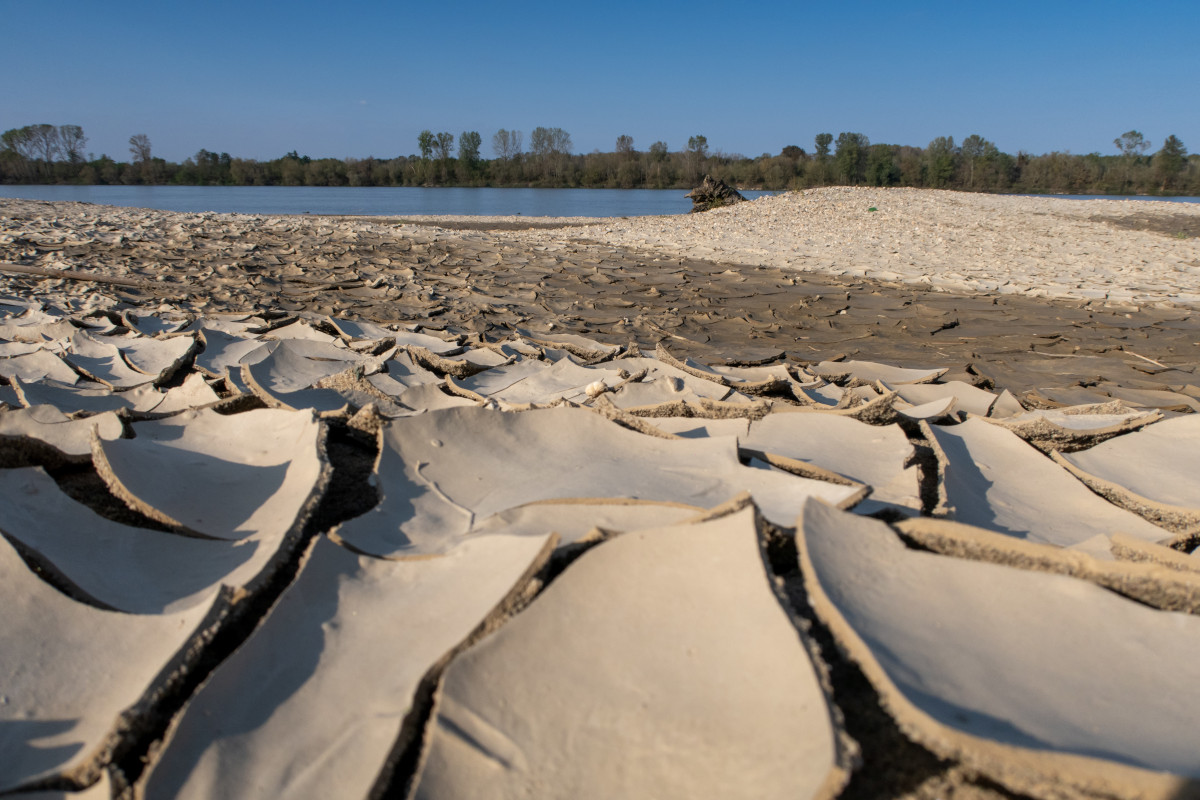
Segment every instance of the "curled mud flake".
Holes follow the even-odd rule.
[[[832,503],[847,504],[862,499],[860,488],[812,480],[772,470],[749,468],[739,462],[736,439],[689,440],[655,437],[624,428],[587,409],[563,407],[516,413],[476,408],[448,409],[390,422],[383,433],[383,448],[375,474],[383,499],[375,510],[343,525],[338,534],[360,551],[388,557],[440,551],[471,531],[462,509],[469,509],[477,519],[533,501],[575,497],[630,498],[711,507],[749,489],[768,517],[783,522],[793,517],[806,495],[816,495]],[[443,442],[442,448],[429,445],[432,438]],[[560,468],[565,462],[575,465],[569,471]]]
[[[1159,422],[1078,452],[1054,453],[1054,459],[1097,493],[1124,508],[1187,539],[1200,537],[1200,430],[1200,417],[1189,415]],[[1170,470],[1158,469],[1163,464],[1172,465]]]
[[[553,549],[553,537],[486,536],[465,542],[440,557],[390,562],[358,555],[324,537],[317,537],[299,575],[249,639],[218,669],[185,708],[142,786],[145,797],[209,797],[215,792],[233,797],[248,785],[266,787],[271,794],[299,793],[306,796],[367,795],[382,769],[419,740],[424,722],[413,698],[426,683],[434,684],[446,662],[473,634],[504,617],[507,599],[519,594]],[[259,678],[265,670],[276,677],[265,686]]]
[[[322,449],[323,427],[309,412],[262,409],[226,416],[211,410],[191,411],[158,421],[134,423],[136,438],[114,442],[94,442],[93,455],[98,470],[112,491],[137,511],[180,530],[212,538],[237,540],[256,535],[278,536],[300,524],[318,500],[327,466]]]
[[[516,795],[532,790],[581,797],[612,797],[658,790],[693,795],[831,797],[845,784],[849,764],[810,657],[771,589],[759,550],[754,509],[750,508],[711,521],[629,533],[604,542],[585,552],[522,613],[487,640],[451,662],[439,691],[426,755],[415,779],[415,797],[457,797],[487,791]],[[593,720],[585,741],[567,733],[577,727],[572,710],[599,702],[609,711]],[[752,652],[759,665],[755,681],[726,681]],[[610,770],[611,758],[634,747],[644,755],[621,770]]]
[[[229,599],[222,595],[177,613],[138,615],[99,610],[69,598],[34,575],[5,539],[0,536],[0,569],[7,613],[0,622],[0,636],[6,643],[6,661],[13,666],[0,676],[0,693],[10,701],[0,705],[0,720],[10,730],[0,745],[0,789],[9,790],[34,781],[58,777],[85,785],[95,780],[124,729],[143,723],[153,710],[156,698],[196,656],[207,628],[220,620]]]
[[[947,460],[944,469],[945,503],[952,519],[1019,538],[1066,547],[1082,543],[1096,536],[1121,531],[1147,541],[1159,542],[1170,538],[1170,532],[1111,504],[1095,494],[1059,466],[1012,433],[981,419],[973,419],[955,426],[930,425],[925,428]]]
[[[1194,753],[1183,743],[1194,712],[1179,702],[1197,676],[1200,617],[1163,613],[1076,578],[909,550],[885,524],[811,503],[805,510],[797,537],[801,569],[815,613],[832,632],[840,648],[858,663],[903,731],[944,758],[959,760],[1011,791],[1039,795],[1047,785],[1092,796],[1169,798],[1194,792],[1200,772]],[[1117,701],[1101,706],[1078,698],[1104,696]],[[1143,656],[1151,646],[1159,656],[1152,663]],[[1131,637],[1141,646],[1129,649]]]

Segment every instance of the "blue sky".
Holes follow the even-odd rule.
[[[1136,127],[1158,148],[1169,133],[1200,152],[1200,3],[1195,0],[1128,2],[759,2],[472,2],[140,2],[68,0],[40,3],[0,0],[4,47],[0,49],[0,131],[33,123],[80,124],[89,138],[88,151],[128,161],[128,137],[148,134],[157,155],[177,162],[202,149],[267,160],[291,150],[317,157],[389,157],[416,152],[419,131],[480,131],[488,158],[495,130],[558,127],[570,132],[576,152],[612,151],[617,135],[630,134],[641,151],[659,139],[676,151],[694,134],[704,134],[713,150],[756,156],[794,143],[811,152],[818,132],[861,131],[873,142],[924,146],[935,137],[980,134],[1007,152],[1114,153],[1113,138]]]

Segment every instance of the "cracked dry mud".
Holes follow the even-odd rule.
[[[6,200],[0,207],[0,565],[6,614],[0,617],[0,791],[22,796],[798,797],[1191,797],[1200,792],[1200,761],[1192,744],[1200,663],[1200,486],[1195,469],[1199,321],[1190,305],[937,292],[908,284],[691,258],[589,240],[595,229],[457,222],[454,229],[359,220],[192,215]],[[609,221],[616,242],[665,221]]]

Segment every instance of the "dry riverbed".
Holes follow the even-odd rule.
[[[1194,236],[1200,209],[1184,205],[985,196],[909,190],[831,189],[774,197],[694,216],[630,219],[353,218],[187,214],[64,203],[0,200],[0,604],[0,651],[17,667],[0,673],[0,792],[87,789],[97,797],[286,796],[673,796],[861,798],[1190,797],[1200,784],[1193,737],[1200,658],[1200,427],[1200,256]]]

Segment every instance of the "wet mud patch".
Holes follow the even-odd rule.
[[[1186,239],[1200,237],[1200,216],[1180,213],[1168,214],[1135,213],[1123,216],[1110,216],[1098,215],[1090,217],[1091,221],[1100,222],[1124,229],[1157,233],[1174,238]]]
[[[387,225],[413,225],[423,227],[432,227],[458,231],[509,231],[582,227],[593,224],[591,220],[584,222],[546,221],[535,218],[526,220],[500,219],[485,217],[474,220],[391,217],[341,217],[341,219],[359,220]]]

